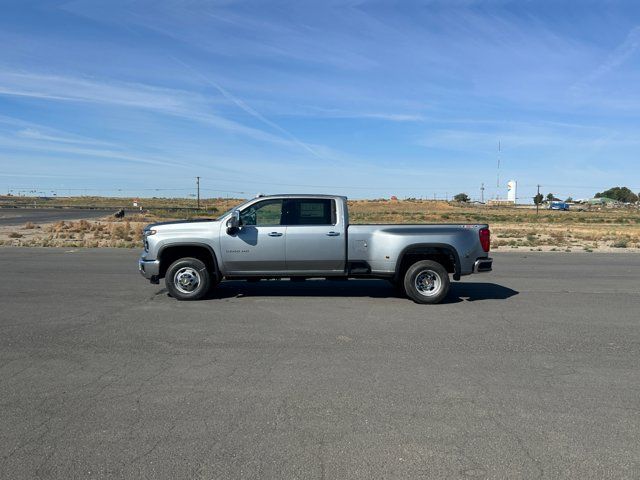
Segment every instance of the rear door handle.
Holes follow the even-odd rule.
[[[283,233],[279,232],[272,232],[268,233],[269,236],[274,237],[278,237],[283,236]]]
[[[328,236],[339,236],[340,234],[340,232],[331,231],[326,234]]]

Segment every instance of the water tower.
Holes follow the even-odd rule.
[[[507,199],[509,202],[513,202],[515,204],[517,201],[517,181],[513,180],[510,180],[507,184],[508,193],[507,195]]]

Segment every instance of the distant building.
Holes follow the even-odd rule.
[[[507,200],[515,204],[517,201],[517,181],[513,180],[510,180],[507,184],[508,193],[507,194]]]
[[[597,197],[599,198],[594,198],[587,200],[587,203],[593,205],[597,205],[614,204],[619,202],[617,200],[606,197]]]
[[[487,201],[487,205],[498,206],[511,206],[515,204],[515,202],[510,200],[495,199],[491,199]]]

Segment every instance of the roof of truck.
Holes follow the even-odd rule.
[[[280,198],[284,197],[285,198],[319,198],[326,199],[341,198],[345,200],[348,198],[345,196],[338,195],[318,194],[274,194],[270,195],[260,195],[255,198],[273,198],[275,197]]]

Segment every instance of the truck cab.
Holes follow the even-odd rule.
[[[238,225],[227,226],[227,222],[221,222],[220,247],[223,267],[227,276],[266,275],[300,275],[304,276],[321,275],[325,276],[344,275],[346,258],[345,251],[346,232],[345,213],[346,200],[341,197],[315,196],[265,197],[238,209],[239,218]]]

